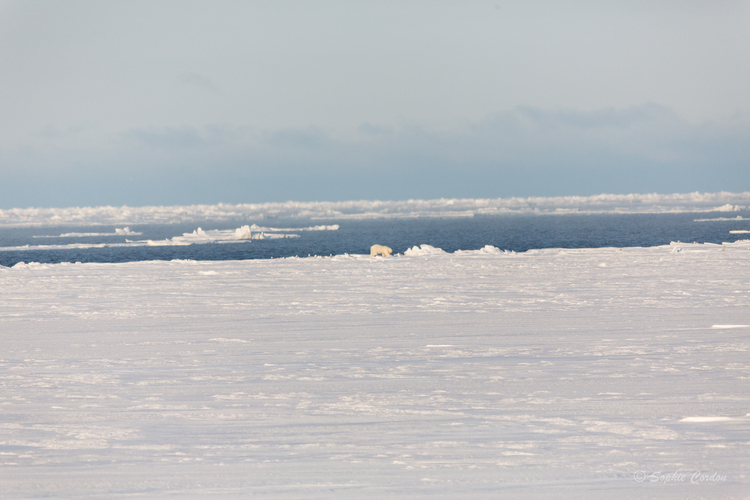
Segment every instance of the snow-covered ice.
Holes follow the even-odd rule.
[[[359,200],[332,202],[276,202],[234,205],[230,204],[178,206],[111,207],[25,208],[0,209],[0,224],[7,226],[43,226],[69,224],[80,225],[113,224],[145,224],[269,218],[334,219],[406,218],[419,217],[471,217],[478,215],[519,214],[624,213],[736,212],[750,207],[750,192],[734,193],[728,192],[706,193],[695,192],[671,194],[604,194],[589,196],[543,197],[480,199],[446,199],[390,201],[372,200]]]
[[[218,243],[239,243],[249,240],[299,238],[299,234],[294,234],[295,231],[334,231],[339,229],[339,225],[318,225],[309,227],[293,228],[285,228],[263,227],[254,224],[242,226],[233,230],[205,230],[200,227],[189,233],[161,240],[128,240],[124,242],[106,243],[80,243],[33,245],[11,246],[0,247],[0,251],[8,251],[49,250],[130,247],[157,246],[185,246],[197,244]],[[143,233],[130,231],[128,227],[121,229],[116,229],[114,233],[65,233],[58,235],[48,235],[34,236],[34,238],[56,238],[65,237],[69,238],[97,236],[124,236],[139,235]]]
[[[86,232],[88,233],[74,232],[64,233],[57,235],[34,235],[33,238],[70,238],[91,237],[114,236],[127,236],[142,235],[141,232],[132,231],[128,226],[123,228],[116,228],[114,232],[105,233],[99,232]]]
[[[181,236],[177,236],[172,238],[156,241],[151,240],[128,242],[135,245],[144,243],[149,246],[180,246],[196,244],[237,242],[237,241],[257,239],[296,238],[300,235],[286,233],[287,230],[281,229],[260,228],[255,225],[246,225],[234,230],[204,230],[200,227],[190,233],[185,233]],[[279,231],[277,232],[267,233],[266,231]]]
[[[650,248],[549,249],[510,254],[494,248],[448,253],[420,246],[413,254],[386,259],[353,254],[324,258],[203,262],[185,261],[108,264],[22,264],[0,269],[0,488],[3,498],[417,498],[746,498],[750,489],[750,240],[721,245],[681,244]]]

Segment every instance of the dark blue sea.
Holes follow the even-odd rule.
[[[545,248],[645,247],[668,244],[672,241],[720,243],[750,238],[750,234],[729,234],[733,230],[750,230],[750,211],[727,213],[552,215],[501,215],[452,218],[379,219],[367,220],[259,220],[203,221],[186,224],[130,225],[128,230],[142,234],[135,237],[111,234],[123,226],[100,226],[0,227],[0,265],[11,266],[19,262],[57,263],[62,262],[94,262],[105,263],[152,260],[192,259],[197,260],[235,260],[338,255],[343,254],[367,254],[371,245],[376,243],[390,246],[396,254],[416,245],[427,244],[449,251],[478,249],[488,245],[517,252]],[[116,246],[131,240],[165,240],[191,232],[201,227],[205,230],[233,230],[241,226],[254,223],[294,229],[322,224],[339,226],[338,230],[288,232],[299,236],[291,238],[193,244],[184,246]],[[67,233],[99,233],[95,236],[59,236]],[[85,245],[105,245],[92,248]]]

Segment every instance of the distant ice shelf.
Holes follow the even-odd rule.
[[[113,207],[23,208],[0,210],[0,224],[22,226],[38,225],[147,224],[190,222],[209,220],[297,218],[318,220],[384,218],[436,217],[471,217],[481,215],[524,214],[649,213],[708,212],[736,212],[750,207],[750,192],[736,193],[725,192],[711,193],[694,192],[681,194],[603,194],[592,196],[581,196],[478,199],[448,199],[389,201],[367,200],[328,202],[284,202],[177,206]]]

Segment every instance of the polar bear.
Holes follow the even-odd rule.
[[[379,255],[386,257],[391,256],[392,252],[392,248],[385,246],[376,244],[376,245],[371,246],[370,253],[371,257],[375,257]]]

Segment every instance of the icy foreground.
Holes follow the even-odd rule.
[[[495,249],[447,254],[423,246],[406,256],[385,259],[361,256],[233,262],[148,262],[117,264],[20,265],[0,270],[0,488],[3,498],[382,498],[747,498],[750,486],[750,241],[724,245],[681,245],[646,248],[529,251],[523,254],[502,253]]]

